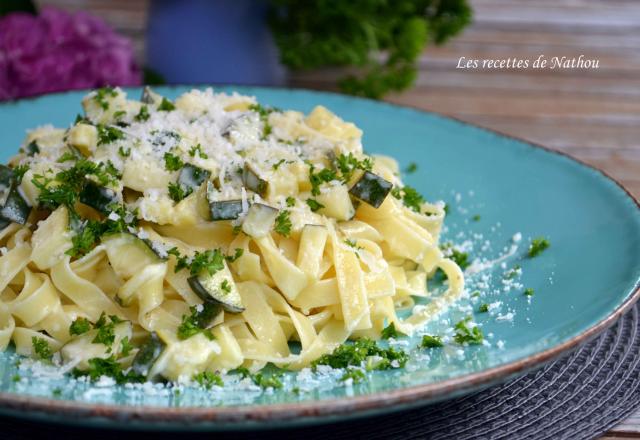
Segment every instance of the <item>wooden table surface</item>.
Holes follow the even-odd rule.
[[[635,196],[640,197],[640,0],[472,0],[475,15],[474,22],[463,34],[442,47],[427,49],[420,62],[421,71],[416,87],[409,91],[388,97],[390,101],[441,113],[557,149],[602,169],[625,185]],[[102,16],[117,29],[134,40],[139,58],[143,59],[146,0],[40,0],[38,4],[52,4],[71,9],[83,8]],[[464,70],[456,69],[460,57],[479,59],[514,58],[535,60],[541,54],[550,59],[555,56],[579,57],[599,60],[599,69],[486,69]],[[293,75],[292,85],[322,89],[332,89],[331,76],[324,72]],[[610,431],[604,438],[640,438],[640,412]]]

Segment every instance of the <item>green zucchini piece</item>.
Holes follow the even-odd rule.
[[[243,209],[242,204],[242,200],[219,200],[215,199],[215,189],[212,182],[207,182],[207,202],[209,207],[210,217],[211,221],[216,221],[233,220],[238,218],[242,212]]]
[[[251,167],[249,164],[245,164],[243,171],[242,179],[245,187],[250,190],[258,194],[263,197],[266,195],[268,187],[268,182],[260,177]]]
[[[110,205],[119,202],[115,191],[109,188],[101,186],[91,180],[87,180],[84,185],[79,195],[79,201],[107,215],[111,212]]]
[[[392,183],[369,171],[365,171],[357,182],[352,187],[349,191],[351,195],[377,209],[383,202],[393,187]]]
[[[149,104],[154,104],[154,101],[155,103],[157,97],[159,97],[149,86],[145,86],[143,89],[142,94],[140,100],[142,103]]]
[[[152,332],[147,340],[143,344],[134,358],[131,369],[137,374],[147,377],[153,365],[161,355],[166,345],[158,336],[156,332]]]
[[[212,221],[233,220],[238,218],[242,212],[242,200],[228,200],[224,201],[209,201],[210,212]]]
[[[190,164],[185,164],[181,170],[178,179],[178,183],[185,191],[189,193],[198,188],[204,182],[209,178],[211,172]]]
[[[7,201],[13,185],[14,181],[14,171],[9,167],[4,165],[0,165],[0,206],[4,206]]]
[[[15,185],[10,191],[6,201],[0,210],[0,220],[14,222],[23,225],[27,222],[27,219],[31,211],[31,208],[27,202],[20,193]]]
[[[188,283],[194,293],[200,297],[205,303],[209,302],[218,303],[226,311],[232,313],[241,313],[244,309],[241,298],[236,285],[225,262],[225,268],[216,272],[212,275],[205,271],[199,275],[188,278]]]
[[[24,151],[26,155],[31,157],[35,155],[40,153],[40,149],[36,141],[33,141],[27,145],[24,149]]]
[[[115,272],[123,278],[130,278],[145,267],[166,260],[160,253],[153,248],[153,244],[148,240],[144,240],[135,235],[128,232],[121,232],[104,235],[101,240],[105,247],[109,261]]]
[[[242,227],[243,232],[244,232],[251,237],[256,238],[264,237],[270,233],[274,226],[274,224],[279,212],[277,209],[270,206],[258,203],[254,203],[250,207],[246,217],[243,222]]]
[[[222,311],[222,305],[216,301],[212,301],[209,297],[207,300],[203,300],[204,302],[202,305],[202,310],[196,314],[193,321],[195,325],[199,328],[203,329],[207,329],[213,327],[217,317]]]

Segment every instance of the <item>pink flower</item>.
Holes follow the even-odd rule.
[[[118,35],[102,20],[83,12],[73,14],[51,7],[45,7],[38,16],[21,13],[12,13],[0,19],[0,100],[4,100],[66,90],[101,87],[107,85],[139,85],[141,81],[141,73],[134,60],[132,45],[130,41]]]

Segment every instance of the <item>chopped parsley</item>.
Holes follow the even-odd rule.
[[[115,325],[123,321],[119,317],[112,315],[107,316],[104,311],[94,325],[94,328],[98,330],[96,335],[92,341],[92,343],[105,345],[110,351],[115,340]]]
[[[281,210],[275,220],[274,231],[279,234],[287,238],[290,234],[292,226],[292,223],[289,217],[290,213],[286,210]]]
[[[243,255],[244,251],[244,249],[242,248],[236,248],[234,252],[234,255],[229,255],[225,256],[225,259],[229,262],[231,263],[235,261]]]
[[[59,163],[63,163],[69,161],[75,161],[82,158],[82,157],[77,150],[73,149],[75,150],[71,150],[67,151],[60,156],[57,161]]]
[[[164,155],[165,169],[168,171],[177,171],[183,168],[184,163],[180,157],[169,152],[166,152]]]
[[[421,348],[432,348],[443,347],[444,345],[442,341],[441,337],[437,336],[425,335],[423,335],[420,345]]]
[[[13,173],[16,184],[16,186],[20,184],[23,178],[25,173],[29,170],[29,166],[26,164],[16,166],[13,170]]]
[[[538,255],[550,246],[549,240],[543,237],[539,237],[533,239],[529,247],[527,256],[530,258],[536,257]]]
[[[472,221],[477,222],[481,220],[481,216],[478,214],[477,214],[472,217]]]
[[[343,182],[348,182],[351,178],[356,170],[371,171],[373,164],[371,158],[366,158],[362,160],[358,160],[352,153],[347,154],[349,155],[342,154],[338,156],[335,160],[335,167],[340,171],[342,178]]]
[[[268,107],[263,106],[259,104],[253,104],[249,106],[249,110],[253,111],[258,113],[261,120],[263,124],[263,132],[260,140],[264,140],[272,133],[273,129],[268,120],[269,115],[274,112],[279,110],[274,108]]]
[[[114,120],[118,120],[122,118],[122,117],[126,115],[126,111],[122,110],[117,110],[119,111],[114,112],[113,116]]]
[[[98,146],[112,143],[125,137],[125,133],[121,130],[115,127],[100,124],[96,125],[98,136]]]
[[[474,298],[479,297],[481,293],[479,290],[477,290],[471,293],[471,297]]]
[[[217,386],[222,387],[224,384],[222,379],[219,374],[214,373],[209,371],[205,371],[194,375],[192,379],[201,386],[207,389],[211,389],[213,386]]]
[[[159,111],[171,111],[175,110],[175,106],[171,101],[164,97],[163,97],[161,102],[157,109]]]
[[[92,381],[96,381],[104,376],[113,378],[117,384],[134,383],[141,383],[146,381],[146,379],[143,375],[138,374],[131,370],[124,374],[123,368],[113,355],[107,358],[92,358],[88,360],[89,369],[85,370],[74,369],[71,374],[75,377],[87,377]]]
[[[340,381],[344,382],[350,379],[352,380],[352,382],[356,384],[361,382],[366,378],[365,373],[360,369],[354,368],[350,368],[341,376]]]
[[[189,150],[189,155],[194,158],[197,153],[199,157],[203,159],[207,159],[208,155],[202,151],[202,148],[200,144],[198,144],[194,146]]]
[[[18,374],[14,374],[11,379],[13,383],[14,382],[20,382],[21,380],[21,376]]]
[[[55,397],[60,397],[62,394],[63,390],[61,388],[57,387],[52,390],[52,396]]]
[[[84,185],[86,176],[92,176],[101,186],[107,186],[113,183],[116,179],[114,171],[103,163],[96,163],[83,158],[78,160],[71,168],[58,172],[54,177],[37,174],[33,176],[32,181],[35,187],[39,190],[38,201],[41,205],[47,208],[54,209],[61,205],[65,205],[68,209],[73,220],[78,218],[74,206]]]
[[[119,155],[124,158],[129,157],[131,153],[131,149],[124,149],[124,147],[120,146],[118,150]]]
[[[393,196],[397,199],[401,200],[405,206],[416,212],[421,212],[422,205],[425,201],[422,195],[418,193],[415,189],[409,186],[405,186],[401,188],[394,188],[391,192]]]
[[[272,169],[274,170],[278,170],[279,167],[287,161],[284,159],[280,159],[280,160],[272,165]]]
[[[109,106],[108,98],[117,97],[117,93],[114,88],[110,87],[104,87],[96,90],[95,94],[93,98],[96,103],[104,110],[108,110]]]
[[[76,227],[76,233],[72,238],[72,248],[66,251],[67,254],[75,258],[84,255],[94,248],[102,235],[109,233],[114,233],[126,231],[130,227],[137,227],[137,221],[136,214],[128,212],[123,206],[112,206],[113,211],[119,217],[115,220],[108,218],[102,221],[88,219]],[[125,220],[131,217],[128,222]]]
[[[309,164],[309,180],[312,186],[311,193],[312,195],[316,196],[320,194],[320,188],[321,184],[326,182],[330,182],[337,179],[337,175],[335,171],[328,168],[324,168],[317,172],[314,172],[315,168],[313,164]]]
[[[208,339],[212,340],[215,338],[208,327],[219,313],[221,310],[218,304],[211,302],[205,302],[200,306],[196,306],[190,307],[190,315],[183,315],[181,323],[177,331],[177,335],[180,340],[184,340],[196,335],[196,334],[203,333]]]
[[[125,336],[121,341],[120,353],[122,357],[125,357],[129,355],[131,351],[134,347],[131,344],[128,336]]]
[[[343,344],[339,346],[330,354],[326,354],[315,360],[311,364],[314,369],[319,365],[327,365],[333,368],[346,368],[352,366],[359,367],[366,362],[367,370],[384,370],[394,368],[403,368],[409,358],[406,352],[392,348],[381,348],[373,341],[369,339],[360,339],[351,344]]]
[[[446,257],[452,260],[463,270],[467,268],[470,265],[468,253],[460,251],[454,248],[453,244],[450,242],[446,242],[441,245],[441,249]]]
[[[34,352],[39,360],[50,361],[53,355],[52,351],[47,341],[43,338],[37,337],[35,335],[32,339],[32,344]]]
[[[481,330],[478,326],[471,323],[471,317],[467,317],[454,325],[455,332],[454,339],[458,344],[481,345],[484,339],[483,334]]]
[[[282,388],[283,385],[278,375],[271,375],[267,376],[262,373],[257,373],[253,374],[247,369],[243,367],[234,370],[243,377],[241,378],[250,378],[255,385],[259,386],[264,389],[268,388],[272,388],[277,389]]]
[[[516,277],[520,274],[521,269],[520,265],[515,265],[515,266],[506,272],[503,277],[505,279],[512,279]]]
[[[309,198],[305,200],[307,204],[310,208],[312,212],[315,212],[322,208],[324,208],[324,205],[320,203],[316,200],[311,198]]]
[[[413,162],[411,162],[407,167],[405,171],[406,171],[407,174],[411,174],[417,171],[418,167],[417,163]]]
[[[220,286],[220,289],[225,293],[230,293],[231,291],[231,286],[228,280],[226,279],[224,280],[223,280]]]
[[[135,121],[142,122],[147,121],[150,116],[147,105],[142,105],[138,114],[134,117]]]
[[[405,334],[399,331],[395,328],[395,324],[392,322],[386,327],[382,330],[381,335],[382,339],[396,338],[404,336],[406,336]]]
[[[287,207],[293,207],[295,204],[295,198],[291,197],[292,196],[287,196],[285,202]]]
[[[350,239],[345,239],[344,242],[349,246],[355,249],[356,250],[360,250],[364,249],[363,247],[359,246],[358,245],[356,240]]]
[[[532,288],[526,288],[524,291],[524,295],[529,297],[534,295],[534,289]]]
[[[484,303],[480,305],[478,311],[481,313],[485,313],[489,311],[489,305],[486,303]]]
[[[225,257],[220,250],[220,249],[208,250],[202,252],[196,251],[192,258],[180,255],[177,248],[173,248],[168,251],[168,253],[177,257],[177,263],[175,268],[175,272],[188,268],[192,276],[198,275],[205,270],[210,276],[221,270],[224,269],[224,263]],[[242,255],[242,250],[236,250],[237,258]]]
[[[171,199],[176,202],[179,202],[185,198],[193,192],[192,188],[185,189],[183,186],[178,183],[170,182],[168,185],[168,193]]]
[[[91,328],[91,324],[89,320],[80,316],[79,318],[75,319],[70,326],[69,330],[69,334],[73,336],[74,335],[81,335],[88,332]]]

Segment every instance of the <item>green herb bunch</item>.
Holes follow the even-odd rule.
[[[294,0],[272,0],[269,23],[283,63],[293,70],[313,69],[330,66],[355,66],[360,74],[346,76],[339,81],[340,88],[346,93],[380,99],[386,92],[404,90],[413,84],[417,75],[417,60],[427,43],[441,44],[461,31],[471,20],[472,12],[466,0],[355,0],[351,1],[333,0],[309,0],[302,2]]]

